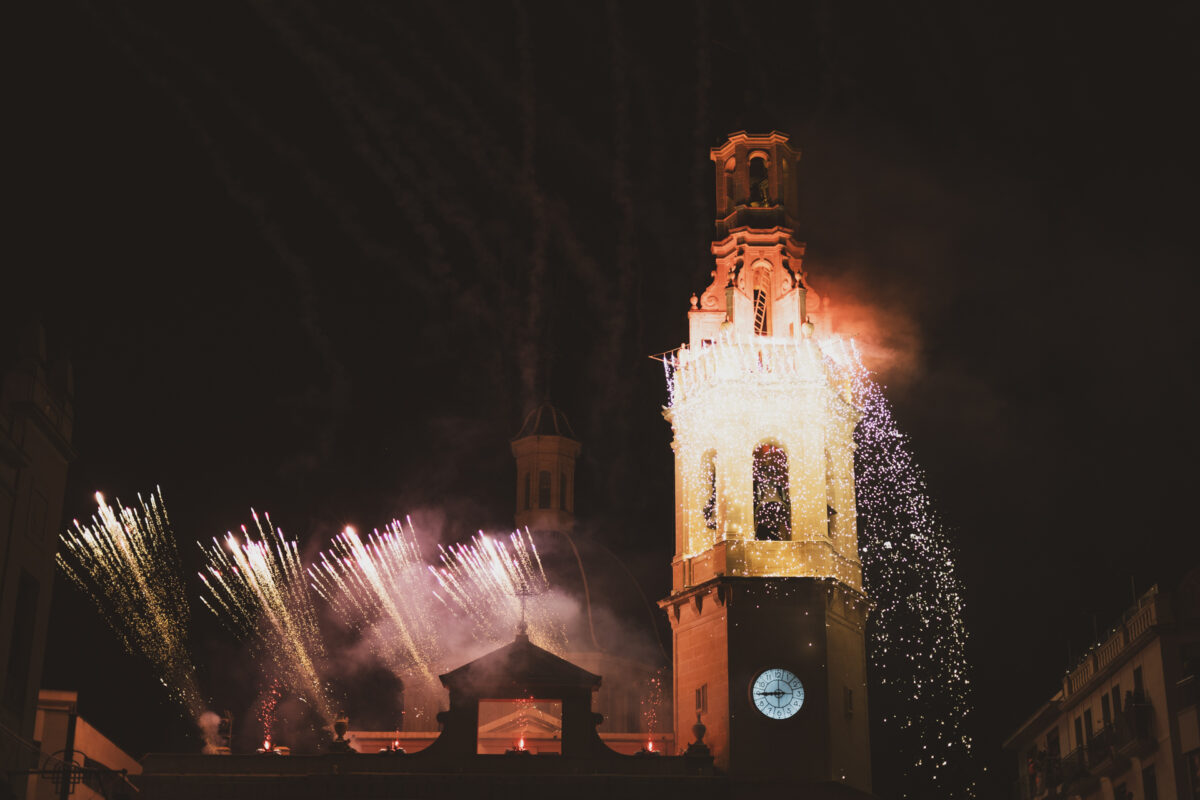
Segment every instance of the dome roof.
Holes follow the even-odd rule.
[[[582,532],[538,531],[532,534],[552,593],[571,599],[571,612],[564,617],[569,652],[594,651],[609,653],[656,666],[669,661],[663,649],[657,618],[661,613],[649,598],[629,564],[594,536]]]
[[[518,433],[513,439],[520,439],[531,436],[560,436],[572,439],[578,440],[565,414],[546,400],[527,415]]]

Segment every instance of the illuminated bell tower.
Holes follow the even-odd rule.
[[[864,629],[868,607],[858,558],[853,465],[853,434],[859,415],[852,401],[854,361],[846,346],[827,336],[828,320],[802,269],[804,244],[794,239],[797,210],[795,170],[799,155],[783,134],[751,135],[739,131],[710,153],[715,164],[717,218],[712,283],[690,302],[688,343],[665,359],[671,400],[664,413],[674,432],[676,519],[672,593],[662,602],[673,628],[675,730],[681,741],[700,716],[717,765],[736,777],[803,782],[836,781],[869,792],[870,774]]]

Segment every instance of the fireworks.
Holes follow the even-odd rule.
[[[407,530],[401,522],[394,521],[381,532],[375,531],[363,540],[354,528],[348,527],[335,538],[331,551],[320,553],[318,563],[308,570],[314,589],[359,630],[368,634],[386,662],[397,672],[415,671],[428,683],[435,679],[434,665],[440,657],[436,628],[432,615],[434,581],[421,557],[419,545],[410,521]]]
[[[139,494],[137,507],[110,506],[99,492],[95,496],[99,509],[87,526],[74,521],[74,528],[61,535],[63,548],[55,558],[63,571],[89,596],[129,652],[147,657],[172,695],[196,721],[205,710],[196,682],[195,671],[187,646],[187,632],[190,616],[184,586],[180,577],[179,557],[160,489],[145,501]]]
[[[872,735],[898,756],[895,762],[909,765],[908,772],[896,781],[902,797],[927,797],[932,786],[941,797],[976,796],[971,734],[968,730],[971,708],[962,589],[955,568],[953,548],[932,507],[922,473],[894,419],[881,387],[862,371],[855,391],[863,416],[855,435],[861,553],[867,589],[875,604],[868,648],[876,681],[871,700],[883,724]]]
[[[272,529],[269,516],[262,518],[252,512],[258,535],[256,540],[243,525],[241,539],[229,532],[222,542],[214,538],[206,553],[209,562],[200,576],[208,592],[203,601],[210,610],[240,633],[256,637],[262,643],[265,655],[274,662],[278,676],[287,686],[309,702],[323,720],[331,724],[333,717],[327,689],[320,677],[318,665],[325,654],[304,570],[301,566],[296,541],[286,539],[281,529]]]
[[[441,567],[430,568],[442,591],[434,594],[460,617],[469,620],[476,638],[499,643],[511,637],[512,620],[519,619],[527,626],[531,640],[547,649],[561,653],[566,645],[562,624],[543,602],[549,584],[531,535],[527,531],[510,534],[506,545],[504,539],[479,533],[466,544],[440,548]]]
[[[375,531],[364,540],[353,528],[347,528],[309,571],[315,590],[361,631],[386,623],[390,634],[391,659],[397,666],[414,667],[432,677],[450,654],[444,652],[447,632],[435,611],[445,608],[462,621],[474,639],[498,645],[510,639],[524,611],[532,638],[560,652],[564,645],[562,627],[542,601],[549,584],[530,533],[517,531],[505,539],[479,533],[467,543],[438,548],[439,565],[425,563],[412,525],[394,521],[381,532]]]
[[[531,535],[519,532],[505,538],[478,534],[467,543],[439,549],[437,565],[425,562],[413,524],[394,521],[381,532],[376,530],[364,538],[348,526],[309,570],[313,588],[351,625],[358,630],[387,666],[405,679],[405,698],[414,718],[430,717],[441,695],[436,675],[462,659],[461,646],[471,642],[498,646],[510,640],[523,613],[531,636],[539,645],[560,653],[565,649],[565,631],[546,601],[548,582]]]

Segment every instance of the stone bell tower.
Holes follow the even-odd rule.
[[[555,531],[568,532],[574,528],[574,488],[575,464],[582,448],[565,415],[546,400],[528,414],[511,445],[517,468],[517,496],[515,521],[518,528],[528,528],[532,531]]]
[[[810,288],[802,264],[805,245],[794,238],[797,209],[795,168],[800,155],[780,132],[756,136],[739,131],[712,152],[716,181],[715,267],[710,285],[690,302],[688,343],[666,358],[670,401],[664,413],[674,432],[676,518],[672,592],[662,603],[673,627],[675,729],[681,737],[700,717],[717,765],[734,776],[798,782],[835,781],[869,792],[870,774],[864,629],[868,607],[858,558],[853,465],[853,433],[859,417],[853,398],[854,359],[843,344],[828,337],[819,296]]]

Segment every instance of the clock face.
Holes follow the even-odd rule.
[[[779,720],[787,719],[795,715],[803,705],[805,695],[803,685],[796,675],[789,670],[778,668],[763,670],[754,680],[751,687],[752,699],[756,708],[767,717]]]

